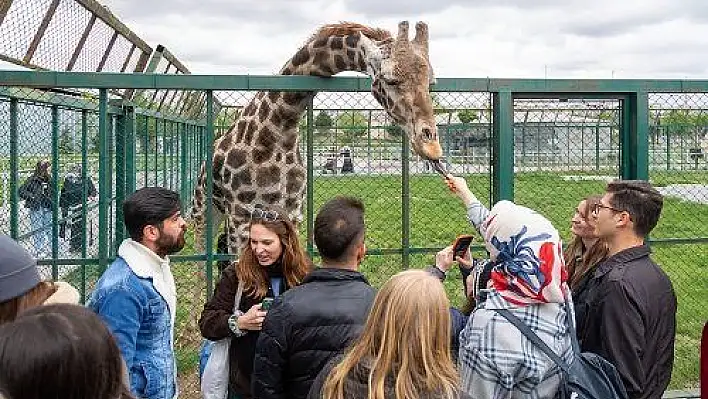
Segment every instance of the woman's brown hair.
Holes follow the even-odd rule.
[[[249,226],[259,224],[278,235],[283,248],[281,259],[283,275],[289,287],[295,287],[302,282],[306,274],[312,270],[312,263],[301,247],[296,227],[288,217],[286,212],[278,206],[270,205],[261,209],[263,217],[253,217]],[[244,294],[252,296],[258,299],[265,297],[269,288],[268,272],[266,268],[260,266],[248,240],[240,255],[236,269],[238,278],[244,285]]]
[[[382,399],[392,397],[399,399],[408,399],[426,397],[431,394],[441,398],[456,398],[459,394],[459,375],[453,363],[450,351],[450,327],[449,301],[439,280],[422,270],[408,270],[395,275],[388,280],[377,294],[360,337],[347,352],[340,363],[332,369],[324,384],[322,397],[326,399],[344,399],[349,393],[345,392],[346,380],[363,364],[368,365],[368,399]],[[393,392],[387,391],[386,380],[393,380]]]
[[[15,320],[19,314],[34,307],[42,305],[45,301],[57,291],[55,283],[43,281],[41,282],[24,294],[18,297],[5,301],[7,302],[0,303],[0,324]]]
[[[590,247],[586,248],[582,238],[578,236],[574,236],[564,253],[565,261],[568,273],[568,283],[572,290],[576,289],[582,278],[598,264],[607,257],[608,251],[608,247],[606,243],[603,239],[599,239]],[[587,221],[590,216],[591,210],[599,202],[602,197],[598,195],[592,195],[583,199],[585,206],[580,212],[580,216]]]

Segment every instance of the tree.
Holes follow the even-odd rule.
[[[355,137],[360,137],[366,134],[368,126],[368,120],[361,112],[355,111],[345,111],[338,115],[336,122],[337,129],[341,129],[342,134],[340,139],[344,143],[351,143]]]
[[[333,125],[333,121],[330,115],[322,109],[317,115],[314,122],[316,130],[319,134],[324,135],[328,135]]]
[[[662,126],[667,126],[672,134],[681,135],[691,135],[708,129],[708,114],[698,111],[694,111],[683,109],[679,109],[677,110],[672,110],[663,115],[659,119],[659,124]]]
[[[70,153],[74,151],[74,144],[70,135],[70,131],[68,127],[64,127],[59,134],[59,141],[58,146],[59,152],[65,154]]]
[[[470,123],[479,120],[479,116],[477,112],[471,109],[466,109],[459,111],[457,114],[459,120],[463,123]]]

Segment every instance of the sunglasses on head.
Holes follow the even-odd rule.
[[[255,205],[251,212],[251,220],[262,220],[268,222],[274,222],[279,220],[279,215],[277,211],[263,209],[262,205]]]

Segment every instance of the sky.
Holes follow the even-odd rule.
[[[430,29],[430,59],[438,77],[546,78],[644,78],[702,79],[708,76],[708,0],[446,0],[308,0],[304,1],[284,0],[182,0],[160,1],[130,0],[101,0],[105,5],[139,36],[154,47],[161,43],[183,62],[195,74],[274,74],[320,25],[341,21],[353,21],[394,31],[400,20],[425,21]]]

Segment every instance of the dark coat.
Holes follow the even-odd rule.
[[[60,194],[59,205],[62,208],[68,208],[82,204],[83,196],[83,184],[84,180],[79,176],[77,177],[72,175],[65,178]],[[97,195],[96,189],[93,182],[90,178],[86,178],[86,187],[87,197],[93,197]]]
[[[669,383],[673,365],[677,302],[670,278],[649,258],[650,250],[648,246],[640,246],[624,250],[612,256],[597,266],[591,278],[574,299],[576,307],[582,309],[576,322],[578,336],[582,351],[596,353],[612,363],[619,372],[630,398],[660,398]]]
[[[36,175],[31,175],[18,190],[18,196],[25,201],[25,207],[31,210],[35,211],[41,208],[51,209],[52,207],[55,190],[50,179],[41,177]]]
[[[251,380],[253,372],[253,361],[259,332],[250,330],[243,336],[236,337],[228,326],[228,319],[233,313],[235,296],[238,288],[238,280],[234,266],[229,266],[224,271],[217,285],[213,296],[205,305],[199,321],[199,325],[202,336],[207,339],[215,341],[229,337],[233,338],[229,350],[230,367],[229,390],[243,399],[251,398]],[[238,309],[245,313],[254,305],[261,302],[262,298],[256,298],[243,293]],[[270,277],[279,276],[274,269],[270,267],[269,271]],[[270,286],[266,297],[274,297]]]
[[[301,285],[290,290],[275,301],[267,315],[258,341],[254,365],[253,396],[259,399],[305,398],[313,381],[329,360],[346,349],[351,342],[358,337],[367,318],[376,293],[362,274],[354,271],[330,268],[319,268],[310,273]]]
[[[363,399],[368,398],[368,383],[369,367],[359,363],[347,377],[344,386],[344,398]],[[320,373],[312,385],[309,393],[307,399],[321,399],[324,383],[332,370],[341,360],[344,356],[338,356],[330,361]],[[387,398],[395,399],[395,381],[392,376],[386,379],[384,386],[384,396]],[[433,393],[420,393],[419,399],[443,399],[444,395]],[[460,399],[472,399],[467,393],[460,391],[458,397]]]

